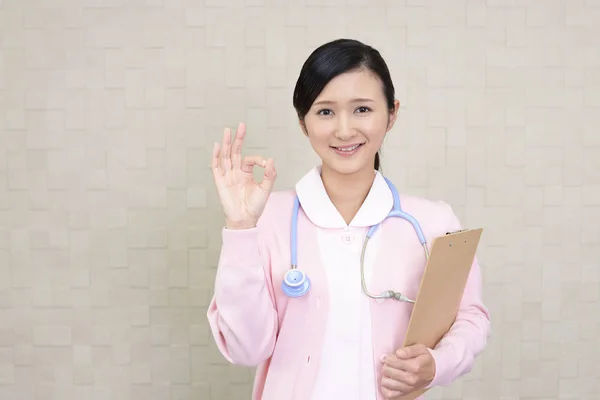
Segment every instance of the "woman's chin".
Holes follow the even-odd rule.
[[[350,159],[340,160],[339,159],[329,160],[328,159],[325,163],[329,169],[336,173],[343,175],[351,175],[359,173],[367,170],[374,171],[374,165],[373,161],[369,162],[363,159],[355,158]]]

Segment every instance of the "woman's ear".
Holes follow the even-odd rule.
[[[391,130],[395,123],[397,119],[400,106],[400,104],[399,100],[395,100],[394,103],[394,109],[390,111],[388,122],[388,124],[387,131]]]
[[[304,122],[302,119],[299,119],[299,124],[302,130],[306,137],[307,136],[308,138],[308,134],[305,123]]]

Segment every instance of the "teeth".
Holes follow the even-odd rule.
[[[338,150],[345,151],[347,152],[352,151],[360,146],[358,145],[348,148],[338,148]]]

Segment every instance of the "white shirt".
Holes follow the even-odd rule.
[[[360,269],[360,257],[365,236],[370,226],[377,224],[384,219],[392,208],[393,202],[391,191],[380,173],[375,171],[374,183],[366,199],[351,223],[348,226],[329,198],[327,194],[320,176],[320,167],[315,167],[297,183],[296,190],[303,210],[309,220],[318,227],[318,235],[319,251],[325,267],[329,289],[330,308],[322,352],[321,362],[313,394],[310,400],[328,400],[340,398],[347,400],[376,400],[375,366],[373,361],[370,307],[370,299],[362,292]],[[368,286],[374,257],[378,250],[377,234],[369,242],[369,246],[365,258],[365,279]]]

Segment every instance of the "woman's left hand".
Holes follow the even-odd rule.
[[[426,387],[431,383],[435,376],[436,369],[434,359],[425,345],[414,345],[397,350],[395,354],[388,355],[383,361],[382,392],[386,398],[391,400]]]

